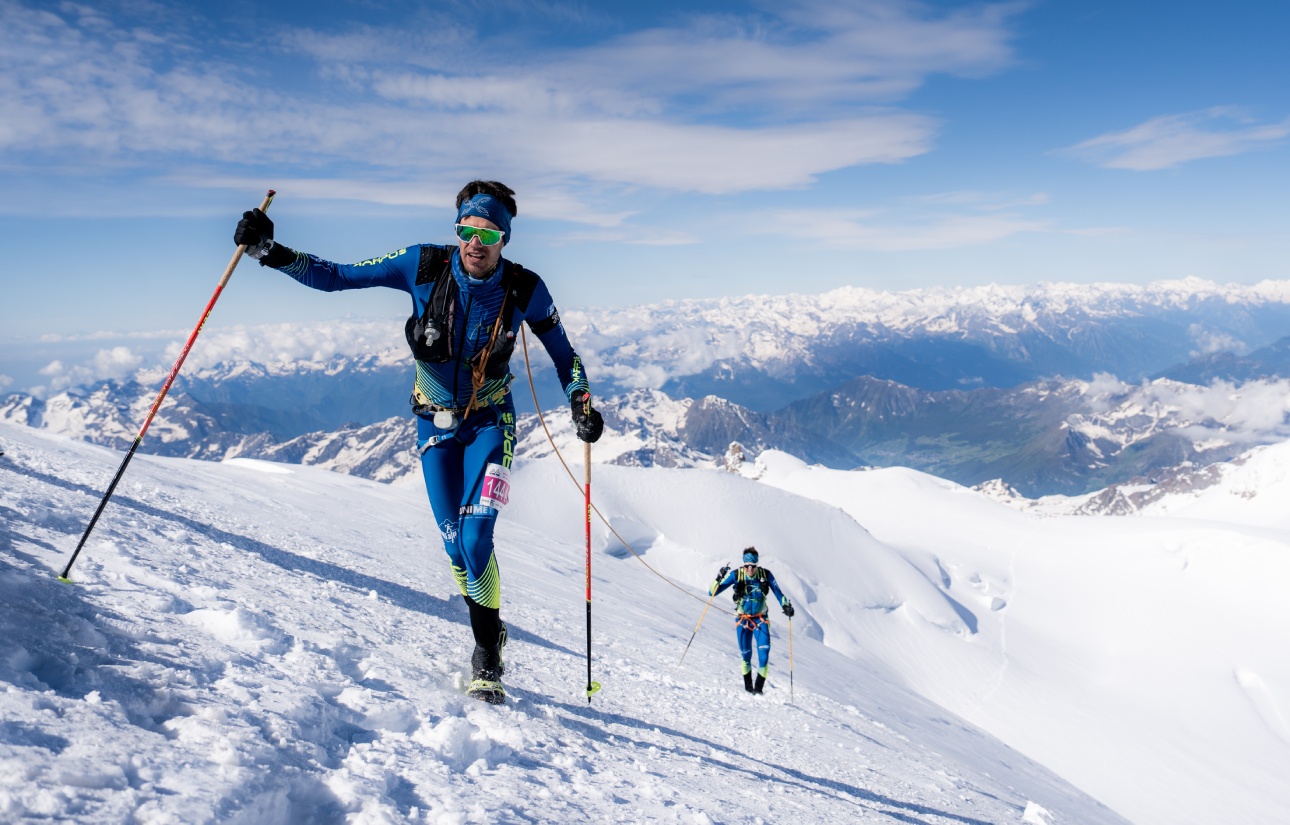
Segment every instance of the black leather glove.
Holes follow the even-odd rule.
[[[791,619],[795,615],[795,610],[791,602],[785,602],[782,608],[785,616]]]
[[[234,240],[236,244],[245,246],[247,255],[258,260],[262,259],[273,246],[274,228],[273,223],[264,212],[257,208],[244,213],[235,230]]]
[[[572,416],[578,438],[583,442],[594,443],[602,436],[604,424],[601,414],[590,406],[590,394],[585,392],[575,394],[571,402]]]
[[[716,580],[719,582],[723,580],[731,569],[729,565],[724,565],[719,571],[717,575]]]

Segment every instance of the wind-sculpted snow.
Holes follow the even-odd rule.
[[[920,692],[1053,768],[1138,823],[1271,822],[1290,810],[1290,755],[1281,721],[1290,710],[1290,606],[1280,593],[1290,574],[1290,521],[1283,506],[1290,488],[1287,444],[1261,449],[1222,473],[1222,482],[1200,491],[1174,490],[1142,510],[1172,516],[1128,519],[1023,514],[943,480],[902,469],[847,473],[807,465],[781,453],[766,453],[744,471],[765,484],[842,508],[883,544],[897,549],[977,619],[977,632],[966,638],[927,632],[912,640],[890,631],[865,639],[866,651]]]
[[[801,609],[798,631],[852,657],[863,660],[870,652],[868,639],[907,629],[916,635],[930,628],[961,639],[975,632],[975,618],[896,552],[873,539],[855,520],[837,508],[747,481],[738,475],[663,468],[648,474],[626,468],[604,467],[596,470],[602,486],[598,506],[601,513],[653,568],[702,592],[723,563],[735,565],[744,546],[760,547],[762,564],[770,568]],[[558,533],[563,525],[539,498],[517,499],[512,517],[543,532]],[[525,484],[540,489],[556,489],[570,484],[562,468],[551,461],[520,470]],[[593,545],[623,559],[631,552],[602,524],[593,526]],[[770,607],[770,621],[777,624],[784,622],[777,607]],[[729,608],[729,593],[719,598]]]
[[[940,597],[919,574],[836,510],[810,536],[860,542],[862,556],[825,579],[825,551],[778,546],[788,527],[766,534],[776,571],[801,609],[800,628],[820,622],[826,645],[798,630],[791,706],[784,624],[777,621],[768,694],[756,700],[741,690],[729,619],[712,610],[681,669],[675,664],[705,601],[699,586],[716,559],[737,551],[740,524],[770,528],[802,506],[808,519],[824,518],[826,508],[727,474],[697,472],[685,482],[657,470],[614,468],[596,476],[607,506],[646,535],[656,509],[674,508],[664,527],[676,546],[656,542],[646,555],[672,568],[689,594],[671,588],[608,546],[595,554],[595,674],[605,687],[590,705],[582,694],[586,674],[580,496],[552,482],[554,470],[541,461],[516,474],[516,510],[501,520],[498,535],[506,620],[508,706],[485,706],[462,695],[470,643],[467,614],[446,566],[421,491],[414,485],[383,485],[313,469],[242,460],[229,464],[138,456],[66,585],[54,579],[120,455],[31,429],[0,424],[0,817],[7,821],[146,822],[777,822],[1124,823],[1117,815],[995,739],[829,647],[829,624],[847,590],[933,606]],[[871,633],[911,623],[914,611],[875,612]],[[964,643],[962,635],[925,623],[922,632]],[[843,581],[873,567],[873,581]],[[627,507],[639,490],[644,510]]]

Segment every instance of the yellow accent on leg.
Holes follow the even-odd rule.
[[[500,609],[500,587],[499,574],[495,554],[490,556],[489,562],[482,576],[466,583],[465,594],[482,606],[495,609]]]
[[[455,565],[450,565],[452,573],[462,595],[468,596],[467,583],[468,575],[466,570]]]

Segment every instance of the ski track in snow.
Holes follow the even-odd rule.
[[[493,708],[463,697],[470,638],[466,609],[456,594],[418,485],[382,485],[323,472],[137,457],[73,571],[74,586],[56,581],[120,455],[7,425],[0,479],[0,818],[6,821],[150,822],[727,822],[1078,823],[1123,822],[1115,814],[987,735],[804,635],[796,640],[795,706],[788,705],[786,647],[777,624],[768,695],[754,700],[741,690],[731,629],[713,611],[680,671],[675,664],[698,612],[694,602],[656,581],[633,560],[596,556],[595,668],[604,690],[586,702],[579,502],[564,490],[551,491],[552,505],[574,513],[567,537],[541,534],[504,518],[499,528],[510,705]]]

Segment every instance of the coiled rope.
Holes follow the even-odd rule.
[[[551,446],[580,496],[583,494],[583,489],[561,453],[552,436],[546,422],[537,395],[531,369],[526,335],[523,324],[521,324],[521,339],[528,381],[539,420]],[[678,584],[652,567],[618,532],[609,522],[593,502],[591,507],[601,521],[626,549],[651,572],[669,585],[691,598],[706,604],[712,600],[700,596]],[[736,614],[717,606],[718,611],[731,616]]]

